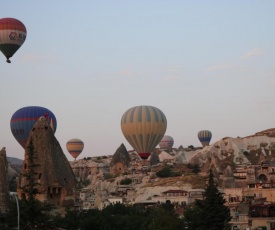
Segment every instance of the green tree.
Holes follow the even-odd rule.
[[[118,203],[113,205],[109,205],[101,210],[94,209],[90,210],[80,211],[68,211],[65,217],[60,219],[60,224],[59,226],[67,230],[74,230],[76,229],[85,230],[153,230],[160,229],[158,230],[182,229],[182,220],[174,215],[172,203],[168,202],[167,203],[156,207],[145,208],[141,206],[127,206],[123,204]]]
[[[150,222],[149,220],[148,227],[145,229],[152,230],[169,230],[173,229],[174,230],[181,229],[182,222],[180,219],[173,215],[173,213],[171,209],[167,207],[170,205],[167,203],[161,207],[153,208],[150,209],[148,215]]]
[[[120,184],[123,185],[128,185],[132,183],[132,179],[128,178],[124,178],[126,179],[121,180]]]
[[[105,222],[109,224],[109,226],[105,226],[105,229],[120,230],[146,230],[145,224],[147,219],[147,217],[144,213],[139,207],[135,206],[126,206],[123,204],[118,203],[116,204],[107,206],[107,207],[102,210],[102,217],[103,215],[106,221]]]
[[[37,180],[35,178],[37,174],[35,168],[41,165],[35,164],[35,152],[32,140],[30,140],[29,144],[27,147],[26,155],[26,159],[27,165],[26,172],[21,175],[23,176],[26,182],[21,188],[20,186],[20,188],[22,192],[22,200],[27,201],[31,204],[35,202],[35,198],[38,193],[38,191],[37,186],[41,185],[35,181]],[[32,206],[29,207],[32,208]]]
[[[184,214],[184,225],[186,229],[191,230],[200,230],[204,229],[203,226],[202,219],[203,213],[201,207],[196,204],[195,205],[187,209]]]
[[[200,172],[200,168],[198,164],[194,164],[193,167],[193,168],[192,172],[196,174],[198,174]]]
[[[182,175],[182,172],[176,172],[172,171],[170,167],[168,166],[166,166],[155,174],[159,177],[165,178],[166,177],[177,177]]]
[[[223,196],[223,195],[218,189],[217,185],[214,180],[214,176],[212,172],[212,170],[210,170],[209,174],[208,183],[204,195],[203,210],[205,214],[203,220],[203,225],[209,230],[213,230],[230,229],[229,226],[229,222],[231,219],[230,212],[229,208],[225,205],[226,202]]]
[[[201,201],[196,202],[195,206],[191,208],[185,213],[185,217],[184,221],[189,230],[226,230],[230,229],[229,222],[231,219],[229,207],[225,206],[225,199],[223,198],[223,194],[219,191],[217,186],[214,180],[214,176],[211,170],[210,171],[208,179],[208,184],[205,190],[204,199]]]
[[[155,174],[159,177],[171,177],[172,176],[172,172],[170,167],[168,166],[166,166]]]

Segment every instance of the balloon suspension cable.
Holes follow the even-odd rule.
[[[11,60],[10,62],[9,57],[6,61],[7,63],[11,63]]]

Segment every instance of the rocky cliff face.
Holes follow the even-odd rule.
[[[261,162],[270,160],[275,157],[275,129],[269,129],[244,138],[237,137],[237,138],[226,137],[216,142],[209,146],[204,147],[202,150],[197,150],[193,152],[193,155],[190,160],[190,163],[197,164],[203,169],[207,170],[212,167],[218,172],[223,172],[229,165],[233,169],[240,164],[260,164]]]
[[[110,164],[110,170],[112,174],[121,174],[128,171],[128,169],[130,165],[131,159],[129,154],[124,144],[121,144],[119,148],[116,151],[113,156],[112,160]]]
[[[72,199],[76,182],[75,176],[66,157],[63,152],[61,147],[59,143],[55,137],[52,129],[45,118],[46,117],[40,117],[34,126],[31,132],[27,143],[25,152],[24,163],[22,171],[23,174],[27,172],[31,166],[29,164],[30,149],[29,149],[31,141],[33,143],[34,151],[34,155],[33,160],[34,162],[36,175],[35,176],[36,182],[40,184],[38,187],[39,194],[37,198],[42,201],[46,200],[59,206],[63,206],[73,201],[67,201]],[[19,182],[20,188],[29,182],[21,175]],[[21,194],[22,192],[19,188],[18,192]]]
[[[7,201],[9,193],[8,184],[8,162],[7,160],[5,147],[3,147],[0,152],[0,198],[1,196],[0,203],[0,212],[5,212],[5,211],[7,207]]]
[[[259,164],[264,161],[271,161],[275,156],[275,129],[268,129],[250,136],[241,138],[239,137],[236,138],[226,137],[208,146],[196,148],[184,148],[181,146],[177,149],[173,149],[173,154],[172,154],[156,149],[148,159],[150,162],[151,166],[168,162],[176,164],[186,164],[199,165],[202,174],[205,174],[212,168],[216,176],[223,175],[223,179],[221,185],[228,188],[238,186],[232,176],[237,167],[244,165]],[[109,160],[110,172],[117,175],[126,172],[127,168],[139,168],[134,164],[138,164],[138,159],[133,157],[129,159],[129,154],[124,145],[121,145],[112,157],[108,157]],[[101,179],[103,171],[99,169],[99,163],[94,160],[79,160],[75,162],[71,162],[74,171],[78,178],[83,180],[88,179],[94,184],[96,181]],[[108,163],[106,158],[105,167],[108,168]],[[106,169],[104,173],[108,173]]]
[[[154,166],[159,164],[160,162],[159,156],[156,152],[152,152],[154,153],[151,153],[150,159],[149,159],[151,167],[152,166]]]
[[[214,172],[220,182],[220,186],[227,188],[231,188],[243,186],[240,182],[235,180],[233,175],[239,167],[260,164],[265,161],[273,161],[275,158],[275,129],[270,129],[242,138],[238,137],[236,138],[226,137],[210,145],[203,148],[183,148],[181,145],[178,149],[174,149],[172,155],[163,151],[156,151],[152,155],[150,160],[152,165],[169,162],[176,165],[185,164],[199,164],[202,174],[209,172],[210,167]],[[121,182],[113,179],[106,180],[104,175],[109,173],[117,175],[122,174],[132,168],[138,169],[142,165],[139,161],[138,155],[133,152],[130,156],[123,143],[116,151],[113,156],[95,157],[88,159],[82,159],[70,162],[72,168],[75,175],[79,181],[89,180],[93,190],[98,192],[107,191],[111,193],[117,186]],[[45,153],[47,156],[42,155],[46,162],[51,154],[51,159],[55,159],[55,153]],[[52,173],[47,177],[57,177],[51,168],[47,169]],[[59,186],[65,186],[61,179],[66,176],[60,176],[58,180],[61,181]],[[43,152],[43,144],[38,142],[39,147]],[[62,160],[53,164],[62,165]],[[57,171],[59,176],[63,173]],[[59,144],[54,142],[57,147]],[[55,166],[55,168],[60,166]]]

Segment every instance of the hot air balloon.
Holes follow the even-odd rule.
[[[7,59],[7,62],[10,63],[11,61],[9,60],[25,41],[27,33],[27,32],[26,28],[22,22],[16,19],[12,18],[3,18],[1,19],[0,20],[0,49]]]
[[[198,137],[200,141],[203,146],[203,147],[209,145],[210,141],[212,137],[212,133],[210,131],[206,130],[201,130],[200,132],[199,130]]]
[[[143,159],[147,159],[156,146],[157,146],[164,135],[167,127],[167,121],[165,116],[163,112],[157,108],[152,106],[137,106],[129,109],[123,114],[121,121],[121,126],[122,132],[125,137],[129,143],[139,155]]]
[[[29,136],[29,134],[34,125],[39,117],[44,116],[45,116],[50,125],[53,130],[54,134],[55,133],[57,126],[57,122],[54,114],[48,109],[43,107],[35,106],[27,106],[29,107],[24,107],[18,110],[13,114],[10,122],[10,126],[12,133],[15,138],[24,149],[25,149],[25,145]]]
[[[171,150],[174,143],[174,141],[172,137],[168,135],[165,135],[161,140],[159,143],[159,147],[162,149]]]
[[[66,143],[66,147],[69,153],[70,153],[72,157],[76,159],[80,154],[82,151],[84,147],[84,143],[80,139],[74,138],[75,139],[71,139]]]

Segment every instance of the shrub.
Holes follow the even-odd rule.
[[[164,168],[156,173],[157,176],[162,178],[169,177],[175,177],[180,176],[183,174],[180,172],[173,172],[169,166],[165,166]]]
[[[114,178],[117,176],[114,175],[109,173],[105,173],[104,176],[104,178],[105,180]]]
[[[124,178],[126,179],[121,180],[120,184],[123,185],[128,185],[132,183],[132,179],[128,178]]]
[[[192,172],[196,174],[198,174],[200,172],[200,168],[198,164],[194,164]]]
[[[156,173],[156,175],[159,177],[171,177],[172,175],[171,168],[167,166],[166,166],[161,170]]]

